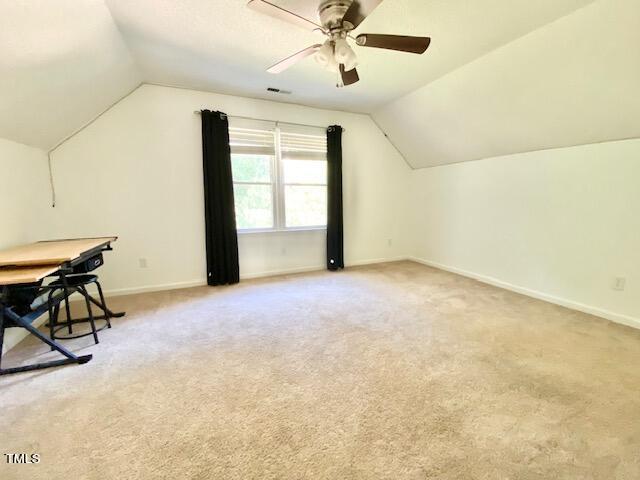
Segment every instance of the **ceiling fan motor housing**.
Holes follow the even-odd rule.
[[[343,18],[353,1],[354,0],[324,0],[320,5],[318,9],[318,13],[321,24],[327,31],[338,30],[349,30],[353,28],[350,24],[343,24]]]

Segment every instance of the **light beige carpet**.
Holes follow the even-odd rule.
[[[88,339],[69,343],[75,350],[95,354],[90,364],[0,378],[0,452],[40,453],[39,465],[7,465],[0,456],[1,479],[374,479],[640,479],[640,331],[408,262],[353,268],[340,273],[323,272],[251,281],[225,288],[199,288],[115,298],[111,305],[129,311],[126,318],[115,320],[113,329],[101,333],[102,344],[93,347]],[[6,358],[13,363],[45,349],[26,341]]]

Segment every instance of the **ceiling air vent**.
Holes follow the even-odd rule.
[[[269,87],[268,86],[267,91],[274,93],[285,94],[287,95],[292,93],[291,91],[283,90],[277,88]]]

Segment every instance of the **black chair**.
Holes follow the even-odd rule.
[[[71,274],[54,281],[47,285],[49,289],[47,300],[49,308],[49,326],[50,338],[60,340],[79,338],[93,334],[95,345],[99,343],[97,332],[110,327],[111,312],[106,306],[102,288],[96,275],[88,274]],[[84,318],[73,319],[70,312],[69,297],[74,293],[79,293],[84,297],[88,316]],[[73,324],[89,322],[91,328],[90,332],[73,335]],[[59,321],[60,301],[54,302],[55,297],[62,293],[64,297],[66,316],[66,321]],[[90,284],[95,284],[101,301],[97,302],[88,292],[87,288]],[[91,306],[92,302],[104,311],[104,315],[94,316]],[[105,320],[105,324],[101,328],[96,328],[95,320]],[[61,336],[57,333],[66,328],[69,335]]]

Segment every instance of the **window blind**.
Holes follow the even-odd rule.
[[[249,128],[229,127],[230,147],[232,154],[275,155],[275,147],[274,132],[269,130],[264,130]]]
[[[283,159],[316,160],[326,161],[327,150],[326,135],[323,131],[320,135],[316,134],[297,133],[286,131],[281,131],[280,136],[280,148]]]
[[[276,137],[278,137],[280,152],[282,159],[311,160],[326,161],[327,149],[326,132],[323,128],[304,127],[261,121],[243,120],[232,120],[229,127],[231,154],[276,155]]]

